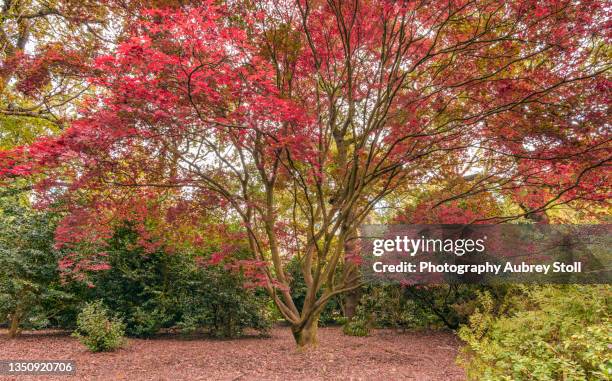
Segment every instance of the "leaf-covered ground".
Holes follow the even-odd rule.
[[[0,359],[22,360],[71,359],[77,362],[77,376],[33,377],[19,376],[12,379],[23,381],[27,379],[88,380],[420,380],[464,380],[464,372],[453,363],[460,344],[454,334],[443,332],[419,332],[399,333],[389,330],[374,331],[372,336],[363,338],[343,336],[340,328],[320,328],[321,344],[317,350],[302,353],[296,351],[288,328],[278,327],[273,329],[269,338],[252,337],[236,340],[186,339],[175,336],[161,336],[152,340],[131,339],[126,347],[114,353],[90,353],[74,339],[65,333],[51,332],[25,333],[18,340],[8,340],[5,331],[0,331]]]

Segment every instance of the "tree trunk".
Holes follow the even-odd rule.
[[[15,311],[11,316],[11,319],[8,334],[9,338],[14,338],[18,336],[20,332],[19,327],[20,322],[21,318],[21,314],[19,311]]]
[[[306,349],[315,348],[318,344],[318,313],[317,315],[307,320],[303,325],[299,326],[293,326],[292,331],[294,338],[299,349]]]
[[[346,261],[346,258],[350,255],[358,255],[358,250],[356,245],[357,229],[353,227],[350,234],[344,243],[345,265],[348,269],[347,274],[347,278],[353,278],[359,274],[359,268],[356,264]],[[351,320],[354,316],[362,295],[361,287],[359,287],[344,293],[344,304],[343,312],[345,317]],[[346,286],[356,286],[359,282],[358,278],[355,278],[355,282]],[[352,215],[350,219],[355,219]]]
[[[361,287],[353,290],[346,292],[344,298],[344,315],[348,320],[352,319],[355,315],[357,307],[361,298],[362,294]]]

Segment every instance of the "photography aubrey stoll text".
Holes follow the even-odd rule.
[[[392,264],[376,261],[371,265],[375,273],[453,273],[458,275],[469,274],[493,274],[498,275],[502,273],[536,273],[540,274],[559,273],[578,273],[582,271],[582,262],[574,262],[570,264],[562,262],[556,262],[548,264],[531,264],[523,261],[519,263],[508,261],[500,263],[488,262],[474,264],[436,263],[429,261],[412,262],[404,261]],[[407,236],[397,236],[393,239],[373,239],[372,256],[379,257],[385,254],[391,253],[407,255],[413,257],[419,254],[453,254],[458,257],[468,254],[477,254],[485,252],[487,236],[475,239],[445,239],[420,237],[415,239]]]
[[[498,275],[501,273],[532,273],[549,274],[550,270],[554,273],[564,273],[581,272],[582,265],[581,262],[574,262],[571,264],[567,264],[560,262],[555,262],[552,264],[528,264],[524,262],[516,264],[507,261],[504,265],[487,262],[480,264],[451,264],[447,263],[441,264],[437,264],[430,262],[421,262],[417,263],[402,262],[398,264],[384,264],[380,261],[373,264],[373,269],[375,273],[453,273],[458,275],[469,274],[493,274]]]

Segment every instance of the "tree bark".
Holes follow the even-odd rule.
[[[296,326],[292,326],[292,332],[297,345],[299,349],[308,349],[315,348],[318,344],[318,322],[319,314],[316,314],[316,316],[313,316],[304,323],[300,325]]]
[[[344,244],[345,264],[347,273],[346,278],[352,278],[359,273],[359,267],[346,261],[347,256],[357,254],[356,241],[358,233],[356,227],[352,226],[350,233]],[[361,287],[359,287],[344,293],[344,306],[343,310],[344,316],[350,320],[354,317],[358,305],[362,295]],[[360,282],[357,278],[349,287]],[[354,216],[350,215],[350,220],[354,220]]]
[[[361,298],[362,294],[361,288],[356,288],[356,289],[346,292],[344,298],[344,315],[347,319],[351,319],[355,316],[357,307]]]
[[[15,338],[19,335],[20,331],[19,326],[21,319],[21,315],[20,311],[16,311],[11,315],[11,319],[8,334],[9,338]]]

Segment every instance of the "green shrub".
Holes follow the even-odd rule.
[[[503,285],[494,287],[465,284],[443,284],[441,285],[417,286],[408,286],[402,288],[404,300],[402,309],[410,311],[406,322],[411,328],[432,327],[438,327],[442,326],[454,330],[458,329],[460,325],[467,323],[469,317],[474,311],[477,292],[487,289],[496,297],[505,293]]]
[[[87,304],[77,318],[77,329],[72,335],[77,338],[92,352],[113,351],[122,346],[125,342],[124,336],[125,326],[123,322],[119,319],[110,315],[107,309],[101,301],[98,301]]]
[[[362,320],[353,320],[346,323],[343,327],[343,334],[350,336],[358,336],[363,337],[369,335],[370,331],[369,326],[368,328],[367,323]]]
[[[609,285],[595,286],[566,285],[562,286],[518,286],[502,300],[495,300],[488,291],[480,293],[479,304],[468,325],[460,328],[459,335],[467,344],[458,360],[467,370],[468,378],[474,380],[610,380],[612,376],[612,363],[609,346],[612,341],[610,330],[610,313],[611,289]]]
[[[242,335],[246,329],[251,328],[264,334],[271,325],[266,306],[270,298],[260,291],[243,288],[244,280],[241,275],[224,269],[222,264],[218,266],[197,265],[191,254],[185,251],[179,251],[169,254],[159,250],[148,254],[138,243],[138,233],[127,224],[116,230],[106,249],[111,269],[91,274],[90,278],[95,287],[89,290],[87,299],[92,300],[100,299],[123,319],[126,325],[126,334],[130,336],[145,337],[153,335],[163,328],[177,328],[183,333],[188,334],[197,331],[203,331],[215,337],[236,337]],[[246,258],[249,253],[242,253]]]
[[[126,326],[126,332],[127,336],[146,337],[153,335],[158,332],[160,328],[172,326],[176,320],[176,302],[172,296],[177,284],[181,284],[185,273],[186,258],[181,255],[169,255],[161,251],[147,253],[138,243],[138,234],[132,227],[127,224],[116,229],[105,250],[108,254],[107,259],[111,269],[92,273],[89,278],[95,287],[87,290],[86,300],[101,300],[122,319]]]
[[[45,328],[52,325],[54,317],[58,315],[59,311],[72,297],[62,286],[57,268],[57,262],[62,254],[53,248],[54,231],[59,215],[38,211],[28,206],[26,202],[16,197],[0,197],[0,324],[6,323],[9,327],[9,336],[15,336],[23,329],[32,329]]]
[[[371,313],[371,318],[375,326],[381,328],[391,328],[403,330],[425,328],[437,322],[436,317],[429,311],[420,307],[414,300],[406,296],[405,289],[397,285],[388,285],[386,286],[379,286],[372,289],[362,299],[361,303],[367,312]]]
[[[231,273],[221,267],[216,266],[202,267],[195,266],[189,279],[178,291],[177,306],[180,312],[176,325],[183,333],[188,334],[202,329],[214,337],[237,337],[243,335],[246,329],[253,329],[265,335],[271,326],[271,317],[267,305],[269,300],[267,295],[254,289],[247,289],[243,287],[244,279],[238,274]]]
[[[457,293],[452,290],[440,288],[426,288],[419,289],[412,287],[408,288],[397,285],[378,285],[363,288],[363,294],[356,311],[356,315],[349,326],[362,326],[367,322],[368,327],[385,328],[391,328],[405,330],[410,329],[433,328],[456,323],[458,314],[454,311],[455,303],[459,300],[455,297]],[[352,330],[348,326],[346,330]]]
[[[369,336],[370,332],[371,320],[367,313],[364,303],[357,306],[354,317],[343,325],[343,334],[350,336],[361,336],[359,337]]]
[[[374,319],[370,309],[372,305],[368,304],[373,300],[371,293],[366,293],[362,295],[360,302],[355,310],[355,315],[350,319],[344,318],[339,320],[344,322],[342,329],[343,333],[348,336],[369,336]]]

